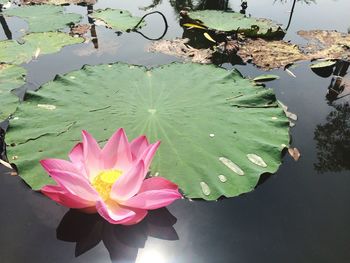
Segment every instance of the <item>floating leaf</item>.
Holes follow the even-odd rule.
[[[14,40],[10,40],[0,41],[0,50],[6,50],[6,52],[0,52],[0,62],[16,64],[22,64],[20,63],[28,62],[37,54],[37,50],[40,49],[40,55],[48,54],[58,52],[63,46],[81,43],[85,40],[81,38],[72,37],[67,34],[59,32],[49,32],[45,33],[32,33],[27,35],[22,38],[21,44]]]
[[[350,34],[334,31],[314,30],[309,31],[298,31],[298,35],[308,40],[308,45],[304,48],[304,52],[310,56],[310,59],[314,59],[325,58],[329,60],[334,59],[339,59],[343,60],[350,61]]]
[[[253,80],[256,82],[263,82],[270,81],[274,80],[279,79],[279,76],[271,74],[264,74],[266,75],[261,75],[254,78]]]
[[[252,63],[261,68],[267,70],[275,68],[281,68],[294,62],[304,60],[308,58],[302,53],[299,47],[288,42],[284,41],[268,41],[261,39],[248,39],[241,45],[238,51],[238,55],[246,62],[252,60]]]
[[[276,37],[283,37],[285,33],[281,27],[277,25],[272,21],[267,19],[263,19],[248,17],[242,14],[233,12],[226,12],[214,10],[203,10],[199,11],[190,12],[183,17],[185,24],[186,22],[186,17],[188,14],[188,19],[193,22],[197,21],[200,26],[215,30],[226,32],[230,32],[237,31],[247,36],[252,37],[263,37],[267,38]]]
[[[10,115],[15,111],[19,101],[18,97],[10,92],[11,90],[19,87],[25,84],[25,79],[26,71],[24,68],[20,67],[14,65],[0,64],[0,102],[1,100],[0,108],[0,122],[6,118]]]
[[[111,9],[107,8],[109,9],[99,10],[96,11],[90,16],[95,19],[101,20],[105,23],[110,27],[117,30],[126,31],[135,27],[140,20],[142,18],[138,17],[132,16],[130,12],[126,10],[115,9]],[[139,26],[140,27],[144,26],[147,24],[143,21]]]
[[[16,16],[22,18],[28,22],[30,32],[41,32],[56,31],[65,28],[71,24],[77,23],[81,20],[81,16],[77,14],[69,13],[63,13],[65,8],[61,6],[45,5],[34,5],[32,6],[25,6],[17,8],[6,10],[2,13],[6,16]]]
[[[36,190],[52,181],[42,170],[38,161],[44,158],[66,158],[68,151],[80,140],[81,130],[86,129],[95,136],[102,145],[118,127],[124,127],[130,140],[145,133],[152,143],[157,140],[163,141],[151,166],[151,174],[163,176],[178,184],[187,197],[214,200],[222,196],[232,197],[253,190],[257,183],[261,174],[275,172],[281,163],[281,144],[289,145],[288,121],[282,109],[278,106],[274,93],[269,89],[254,85],[250,80],[242,78],[238,71],[229,71],[210,65],[174,63],[149,70],[143,67],[118,63],[109,65],[86,66],[82,69],[56,78],[44,86],[37,92],[28,93],[26,101],[19,106],[14,116],[19,118],[11,123],[7,134],[8,154],[9,158],[16,156],[16,163],[21,177]],[[246,157],[250,154],[255,158],[260,157],[266,165],[257,165]],[[224,183],[218,178],[221,174],[227,179]],[[44,108],[37,105],[51,105],[56,107]]]
[[[329,67],[333,67],[336,63],[336,61],[327,60],[329,61],[324,61],[312,64],[309,66],[313,69],[317,69]]]

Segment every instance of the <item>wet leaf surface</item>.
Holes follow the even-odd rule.
[[[2,13],[6,16],[14,16],[22,18],[28,22],[29,28],[29,32],[41,32],[56,31],[67,27],[72,24],[77,23],[83,18],[78,14],[68,13],[64,13],[64,7],[59,6],[47,5],[34,5],[32,6],[25,6],[6,10]]]
[[[13,113],[16,109],[19,102],[19,98],[15,95],[11,93],[11,90],[17,88],[21,86],[26,83],[25,82],[26,71],[24,68],[14,65],[0,64],[0,102],[1,100],[0,109],[0,122],[6,118]]]
[[[281,162],[281,151],[289,142],[289,122],[271,90],[257,86],[250,80],[245,79],[236,71],[229,71],[210,65],[174,63],[149,70],[143,67],[117,63],[109,65],[87,66],[80,70],[58,77],[53,81],[43,86],[38,92],[27,94],[27,100],[21,104],[15,114],[16,121],[11,122],[7,135],[8,153],[9,158],[16,156],[15,162],[23,179],[35,189],[52,182],[40,166],[38,160],[50,157],[67,159],[67,153],[80,139],[82,129],[88,129],[102,145],[118,127],[124,127],[130,140],[144,133],[152,141],[161,140],[162,144],[152,164],[152,174],[159,174],[177,183],[184,192],[187,197],[214,200],[222,196],[232,197],[253,190],[257,184],[262,173],[275,173]]]
[[[48,54],[53,53],[60,51],[63,47],[67,45],[71,45],[84,42],[83,38],[72,37],[67,34],[59,32],[48,32],[46,33],[33,33],[26,35],[21,39],[21,43],[14,40],[10,40],[0,41],[0,50],[6,50],[6,52],[0,52],[0,62],[16,64],[20,64],[31,61],[36,54],[38,49],[40,49],[40,55]]]

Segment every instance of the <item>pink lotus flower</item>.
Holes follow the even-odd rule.
[[[154,144],[149,144],[145,136],[141,136],[129,143],[123,129],[119,129],[111,137],[102,150],[94,138],[86,131],[82,131],[83,142],[76,145],[69,154],[70,161],[58,159],[49,159],[41,160],[41,164],[50,176],[56,181],[57,185],[47,185],[42,188],[41,192],[61,205],[88,213],[98,213],[110,223],[115,224],[131,225],[140,222],[147,214],[147,210],[151,210],[166,206],[181,197],[177,185],[161,177],[145,178],[154,155],[160,143],[159,141]]]

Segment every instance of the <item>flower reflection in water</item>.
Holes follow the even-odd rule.
[[[102,241],[109,253],[112,262],[135,262],[139,249],[144,247],[149,236],[166,240],[179,240],[178,236],[173,226],[177,220],[166,208],[151,211],[147,217],[141,223],[132,226],[112,225],[96,214],[84,214],[74,210],[70,210],[65,214],[56,230],[58,239],[64,241],[76,243],[75,252],[76,257],[81,255],[98,245]],[[145,250],[142,254],[142,262],[152,262],[150,260],[144,261],[147,257],[156,263],[155,258],[161,263],[163,257],[159,251]]]

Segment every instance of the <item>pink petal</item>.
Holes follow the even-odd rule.
[[[128,221],[129,218],[134,217],[136,213],[133,211],[129,209],[123,208],[120,206],[115,202],[112,203],[107,206],[103,201],[98,201],[96,205],[97,212],[105,219],[109,222],[113,224],[121,224]]]
[[[83,149],[85,168],[87,173],[90,178],[95,176],[100,170],[100,156],[101,150],[97,142],[96,141],[87,131],[83,130],[82,132],[83,142]]]
[[[132,157],[129,143],[126,134],[122,128],[115,132],[104,147],[101,154],[101,160],[103,163],[104,169],[110,169],[129,170],[132,161]]]
[[[122,200],[126,200],[130,198],[136,194],[139,190],[146,175],[146,173],[143,160],[140,160],[137,164],[133,166],[130,170],[122,175],[113,185],[111,191],[111,198],[117,201]]]
[[[133,158],[133,160],[139,159],[138,158],[144,151],[149,145],[149,143],[146,136],[141,136],[135,139],[130,143],[130,147]]]
[[[77,143],[70,152],[69,154],[69,158],[74,165],[75,165],[82,175],[86,178],[88,178],[88,176],[86,172],[84,161],[83,146],[83,144],[81,143]]]
[[[122,203],[125,206],[137,208],[141,209],[145,209],[149,210],[156,209],[167,206],[176,200],[181,198],[182,197],[180,193],[176,190],[173,190],[165,189],[163,190],[155,190],[147,191],[140,193],[126,201]]]
[[[145,180],[144,181],[139,191],[139,193],[141,192],[153,190],[162,190],[167,189],[178,190],[178,186],[172,182],[162,177],[153,177]]]
[[[51,170],[55,169],[56,170],[61,170],[69,172],[75,173],[78,175],[80,174],[79,170],[75,165],[68,161],[60,159],[43,159],[45,160],[41,160],[40,162],[44,169],[48,172]]]
[[[58,203],[66,207],[78,209],[87,208],[95,205],[94,202],[87,201],[64,190],[62,187],[53,185],[47,185],[47,186],[42,187],[41,192],[48,197]]]
[[[123,223],[121,224],[126,225],[131,225],[139,223],[141,221],[145,218],[148,213],[148,211],[143,209],[134,209],[132,210],[136,213],[135,216],[132,217]]]
[[[147,173],[149,169],[149,167],[156,152],[160,144],[160,141],[155,142],[157,143],[151,144],[143,151],[144,152],[140,155],[140,159],[144,160],[145,165],[145,169]]]
[[[96,201],[100,198],[98,194],[92,187],[86,179],[86,178],[80,176],[72,172],[53,169],[54,170],[49,170],[49,173],[54,180],[64,189],[74,195],[78,196],[83,199],[90,201]]]
[[[84,162],[83,145],[81,142],[79,143],[77,143],[70,152],[69,155],[69,159],[70,159],[72,163],[76,163],[79,164]]]

